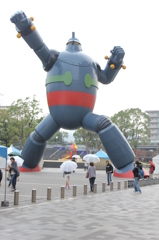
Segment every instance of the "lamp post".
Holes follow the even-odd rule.
[[[6,172],[7,166],[7,158],[6,156],[5,167],[5,187],[4,191],[5,189],[4,196],[4,201],[1,202],[1,206],[4,207],[5,207],[9,206],[9,202],[7,201],[6,200],[6,186],[7,182],[6,184],[7,178],[6,174],[7,176]],[[5,128],[6,133],[7,131],[7,125],[8,121],[6,118],[5,123],[5,127],[4,125]],[[6,149],[8,146],[8,139],[6,139]],[[6,135],[7,137],[7,134]]]

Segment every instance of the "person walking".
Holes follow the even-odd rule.
[[[111,180],[112,182],[111,175],[113,172],[113,166],[108,162],[110,161],[106,161],[106,169],[107,179],[107,183],[108,181],[107,185],[110,185]]]
[[[13,186],[12,181],[15,173],[14,172],[12,169],[11,165],[9,166],[8,167],[8,172],[10,176],[9,178],[9,182],[8,186],[9,188],[11,184],[13,189]]]
[[[12,191],[15,191],[16,190],[16,186],[17,176],[18,178],[20,174],[19,169],[19,168],[16,161],[15,161],[14,157],[12,157],[10,158],[11,162],[11,181],[9,181],[12,183],[12,187],[13,187]],[[9,184],[8,186],[10,186],[10,182]],[[7,169],[6,169],[7,171],[9,170]]]
[[[65,176],[65,189],[68,189],[66,188],[70,189],[69,180],[70,182],[70,176],[71,172],[64,172],[63,175],[64,178]]]
[[[137,166],[139,170],[139,178],[141,181],[144,177],[144,172],[143,167],[141,162],[137,161],[136,162]]]
[[[134,191],[137,193],[141,193],[141,190],[138,184],[139,174],[139,169],[136,162],[134,163],[134,167],[132,171],[133,171],[134,179]]]
[[[96,177],[96,167],[95,167],[93,162],[90,162],[87,172],[90,184],[90,192],[94,192],[94,185]]]

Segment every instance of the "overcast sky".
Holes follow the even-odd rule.
[[[110,51],[115,46],[121,46],[125,51],[124,63],[128,69],[125,70],[121,69],[114,81],[108,85],[103,85],[99,83],[99,88],[94,113],[109,116],[109,117],[122,110],[130,108],[140,108],[142,111],[159,109],[159,79],[158,75],[159,49],[158,47],[159,39],[158,29],[159,25],[158,0],[115,0],[111,1],[103,0],[84,0],[77,1],[67,0],[6,0],[0,2],[1,42],[1,51],[0,64],[1,68],[0,93],[4,95],[0,97],[0,105],[8,105],[20,98],[24,99],[28,97],[32,98],[34,94],[39,102],[44,114],[50,113],[47,106],[45,83],[46,73],[43,69],[41,62],[35,54],[24,41],[22,38],[18,39],[14,24],[10,22],[11,15],[18,11],[24,11],[28,17],[33,16],[35,26],[48,48],[64,52],[67,40],[72,36],[72,32],[75,31],[75,35],[81,41],[83,52],[87,54],[100,64],[101,68],[104,69],[106,62],[104,55],[110,55]]]

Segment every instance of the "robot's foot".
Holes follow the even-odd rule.
[[[131,163],[126,166],[120,169],[115,168],[116,173],[118,174],[122,174],[128,172],[133,169],[134,165],[133,167],[133,163]]]
[[[28,138],[24,147],[22,151],[22,157],[24,160],[24,161],[23,165],[27,168],[28,168],[32,169],[37,167],[39,163],[42,158],[46,145],[46,142],[37,142],[35,139],[34,135],[36,134],[32,133],[29,138]]]

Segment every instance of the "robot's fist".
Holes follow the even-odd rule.
[[[31,25],[31,20],[27,18],[24,12],[22,11],[15,13],[10,19],[12,23],[14,23],[16,26],[18,31],[22,31],[27,28],[27,27]]]
[[[116,64],[118,64],[122,63],[125,53],[123,49],[121,47],[117,46],[113,48],[114,49],[110,51],[112,54],[110,58],[110,60]]]

